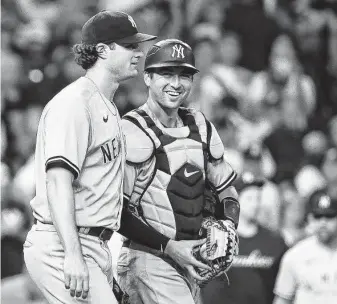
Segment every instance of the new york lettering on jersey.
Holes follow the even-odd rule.
[[[121,151],[121,147],[122,143],[121,142],[120,137],[115,137],[109,142],[101,146],[101,150],[103,157],[103,161],[105,164],[112,161],[113,160],[115,160],[120,153]]]

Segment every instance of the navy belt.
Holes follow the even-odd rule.
[[[77,231],[82,234],[94,236],[104,241],[106,241],[110,240],[112,236],[114,231],[108,228],[104,227],[77,227]],[[34,219],[34,224],[37,224],[37,219]],[[53,224],[47,223],[42,223],[48,225],[48,224],[52,225]]]

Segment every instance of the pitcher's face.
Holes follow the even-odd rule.
[[[134,77],[138,76],[138,65],[139,61],[144,55],[140,49],[138,43],[131,44],[121,45],[114,43],[114,48],[107,53],[107,57],[109,68],[117,77],[119,81],[122,81]]]

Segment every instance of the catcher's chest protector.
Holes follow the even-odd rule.
[[[173,239],[179,240],[184,239],[197,239],[202,219],[202,212],[204,205],[205,175],[205,171],[207,160],[207,128],[204,116],[198,112],[194,113],[181,107],[178,112],[184,123],[184,127],[174,129],[174,135],[160,129],[146,112],[138,109],[123,117],[129,120],[136,124],[150,137],[154,144],[155,167],[149,180],[148,185],[140,197],[139,201],[140,213],[149,224],[162,233]]]

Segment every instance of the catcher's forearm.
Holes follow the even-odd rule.
[[[141,219],[136,216],[127,208],[123,208],[121,219],[121,224],[120,228],[118,232],[129,239],[138,243],[149,247],[153,249],[164,251],[168,242],[170,239],[156,230],[152,227],[145,224]]]
[[[222,204],[224,205],[224,218],[222,219],[227,219],[231,220],[234,224],[236,228],[237,228],[239,221],[240,207],[239,203],[237,199],[233,197],[226,197],[222,200]]]
[[[228,220],[226,219],[231,220],[234,224],[236,228],[237,228],[239,220],[240,209],[240,205],[238,201],[238,194],[234,186],[229,186],[229,187],[222,191],[219,196],[221,203],[220,205],[222,210],[217,210],[217,214],[216,217],[217,219]]]

